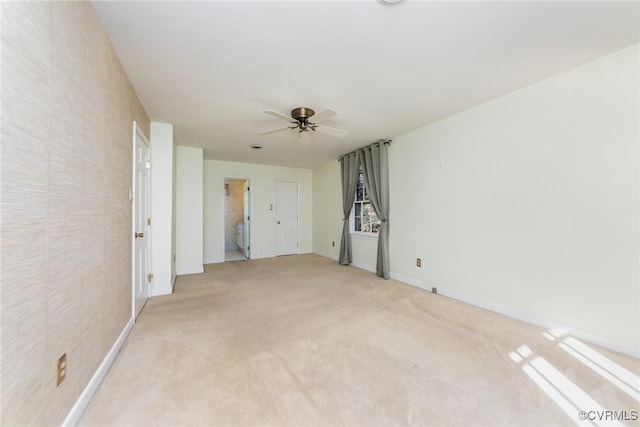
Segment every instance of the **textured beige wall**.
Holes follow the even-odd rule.
[[[132,121],[136,120],[149,135],[149,121],[90,3],[36,3],[1,3],[2,46],[1,55],[2,83],[1,156],[1,349],[2,425],[60,425],[131,316],[131,254],[130,249],[131,205],[127,197],[132,180]],[[58,357],[66,351],[68,360],[67,379],[56,387],[56,365]]]

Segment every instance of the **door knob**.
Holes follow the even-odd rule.
[[[135,232],[135,238],[143,238],[144,236],[144,232],[139,232],[141,233]]]
[[[280,224],[280,221],[277,221],[277,224]]]

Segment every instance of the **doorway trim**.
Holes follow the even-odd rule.
[[[226,215],[227,201],[224,189],[226,180],[235,180],[246,181],[250,190],[249,193],[249,217],[252,216],[251,212],[253,205],[253,192],[252,177],[233,175],[224,175],[222,178],[219,188],[222,189],[221,194],[222,201],[221,205],[222,209],[221,216],[222,219],[221,224],[221,262],[225,262],[226,244],[225,240]],[[251,247],[253,240],[253,220],[249,218],[249,227],[248,246]],[[252,250],[250,248],[248,259],[254,258],[251,255]]]
[[[132,186],[129,193],[129,198],[132,206],[131,210],[132,214],[131,221],[131,258],[132,266],[131,271],[132,277],[131,290],[132,288],[131,299],[131,319],[134,324],[137,315],[136,310],[136,278],[137,274],[136,265],[136,242],[135,233],[139,230],[136,230],[136,221],[138,213],[136,208],[135,191],[137,181],[136,176],[136,146],[138,136],[148,148],[148,162],[151,163],[152,155],[151,145],[136,121],[133,121],[132,144]],[[147,266],[148,272],[152,278],[151,269],[152,254],[151,249],[151,234],[149,229],[150,225],[147,225],[144,231],[148,238],[147,245]],[[151,174],[147,174],[147,182],[146,201],[148,218],[151,218],[151,186],[152,188]],[[151,282],[147,281],[149,299],[151,296]]]

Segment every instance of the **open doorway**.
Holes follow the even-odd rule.
[[[225,178],[224,183],[224,237],[225,261],[238,261],[250,259],[250,183],[248,179],[236,178]]]

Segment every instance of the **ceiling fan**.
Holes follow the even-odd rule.
[[[344,137],[348,136],[348,131],[327,126],[319,125],[320,122],[329,119],[337,114],[335,110],[327,108],[317,113],[311,108],[303,107],[297,107],[291,111],[290,117],[278,112],[265,109],[264,113],[288,121],[291,125],[261,132],[260,134],[263,135],[290,129],[297,129],[300,141],[302,145],[306,145],[310,144],[310,132],[316,131],[335,136]]]

